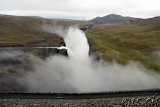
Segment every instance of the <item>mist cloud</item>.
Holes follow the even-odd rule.
[[[0,51],[0,61],[4,59],[21,59],[21,65],[26,65],[25,67],[17,65],[18,66],[9,66],[9,69],[16,71],[17,75],[12,78],[8,77],[15,80],[16,87],[13,87],[15,89],[22,89],[28,92],[52,92],[61,93],[61,92],[70,93],[96,92],[120,91],[133,90],[155,89],[160,88],[159,80],[160,82],[160,75],[155,72],[147,71],[143,66],[138,63],[131,61],[126,65],[121,65],[116,62],[109,63],[102,60],[98,61],[94,59],[94,56],[88,56],[89,48],[88,43],[84,33],[76,27],[65,28],[60,26],[55,26],[45,25],[41,28],[46,31],[52,33],[57,33],[61,38],[62,36],[64,40],[69,53],[69,58],[61,55],[57,55],[51,56],[44,60],[37,57],[21,51],[15,50]],[[152,54],[154,55],[159,55],[159,51]],[[10,80],[11,84],[14,81]],[[7,88],[12,89],[12,87]],[[10,83],[5,83],[8,84]]]
[[[62,92],[71,93],[92,92],[117,91],[132,90],[155,89],[160,88],[160,83],[159,85],[160,77],[158,73],[152,72],[147,71],[145,68],[139,66],[139,64],[131,61],[130,63],[124,66],[119,64],[115,62],[110,63],[102,61],[95,61],[93,57],[95,56],[88,56],[88,44],[86,41],[85,34],[77,28],[73,27],[68,28],[70,29],[65,29],[65,30],[59,27],[53,27],[45,26],[45,30],[48,31],[52,31],[51,33],[57,33],[53,31],[55,31],[62,37],[63,37],[66,43],[67,48],[71,48],[70,49],[73,53],[77,51],[79,49],[85,53],[81,57],[81,51],[78,55],[78,53],[73,57],[67,57],[56,55],[58,56],[52,56],[48,57],[45,61],[40,59],[36,60],[34,58],[35,64],[35,68],[34,72],[29,72],[27,73],[22,77],[18,79],[20,84],[25,86],[29,91],[34,92]],[[81,45],[81,47],[78,46],[80,43],[81,40],[83,45]],[[83,41],[84,37],[85,38],[84,43]],[[79,41],[79,42],[73,42],[75,41]],[[77,48],[77,50],[73,49]],[[86,52],[87,54],[85,57]],[[81,37],[76,37],[79,36]]]

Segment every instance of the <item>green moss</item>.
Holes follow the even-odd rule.
[[[61,25],[67,27],[68,27],[72,25],[78,25],[85,24],[85,22],[79,21],[68,21],[58,20],[53,20],[35,17],[23,17],[9,16],[5,15],[7,16],[0,16],[0,42],[19,42],[32,41],[46,39],[46,37],[50,37],[51,38],[57,36],[54,34],[48,33],[42,30],[42,26],[45,24],[47,24],[54,25],[52,24]],[[59,39],[54,38],[54,39],[50,41],[54,41],[57,43],[61,42],[61,41],[60,37]],[[53,22],[55,21],[55,23]]]
[[[134,24],[130,25],[126,25],[113,27],[107,27],[101,26],[95,27],[91,29],[86,31],[87,36],[92,39],[92,43],[91,50],[98,53],[99,52],[101,56],[100,57],[105,60],[109,61],[114,60],[116,60],[121,63],[124,64],[131,60],[137,61],[144,65],[146,68],[156,70],[154,71],[160,72],[160,62],[156,61],[157,60],[153,58],[152,55],[153,52],[160,49],[160,29],[154,29],[155,26],[152,24],[153,25],[148,24],[144,25],[138,24]]]
[[[50,41],[55,43],[59,44],[64,42],[62,38],[58,37],[53,37],[55,38],[51,38]]]

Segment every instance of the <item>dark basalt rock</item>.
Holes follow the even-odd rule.
[[[37,49],[40,51],[40,57],[44,58],[55,55],[61,55],[68,56],[67,50],[65,49],[49,48],[41,48]]]
[[[85,31],[92,28],[90,27],[93,27],[93,24],[90,24],[80,27],[80,30]]]
[[[62,55],[68,56],[67,50],[66,49],[62,49],[57,51],[59,52],[58,53]]]

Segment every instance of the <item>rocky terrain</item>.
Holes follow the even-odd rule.
[[[104,96],[99,95],[99,99],[98,97],[94,98],[89,97],[88,99],[86,95],[81,97],[82,98],[73,98],[76,96],[70,96],[70,98],[63,98],[59,97],[55,98],[42,98],[44,97],[38,98],[29,98],[31,99],[25,98],[14,98],[10,97],[6,98],[0,98],[0,106],[3,107],[63,107],[61,106],[66,107],[159,107],[160,105],[160,95],[157,93],[153,93],[149,95],[148,94],[144,95],[139,94],[141,95],[136,94],[133,96],[128,96],[128,94],[122,96],[117,93],[117,95],[115,95],[112,97],[107,96],[107,94]],[[131,91],[130,93],[132,93]],[[90,96],[89,94],[88,96]]]

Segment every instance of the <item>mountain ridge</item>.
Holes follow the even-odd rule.
[[[128,17],[121,16],[123,15],[114,14],[110,14],[102,17],[97,17],[93,19],[89,20],[89,21],[94,23],[97,24],[111,24],[109,23],[116,24],[123,24],[128,23],[139,22],[137,21],[141,20],[141,18],[137,18],[126,16]]]

